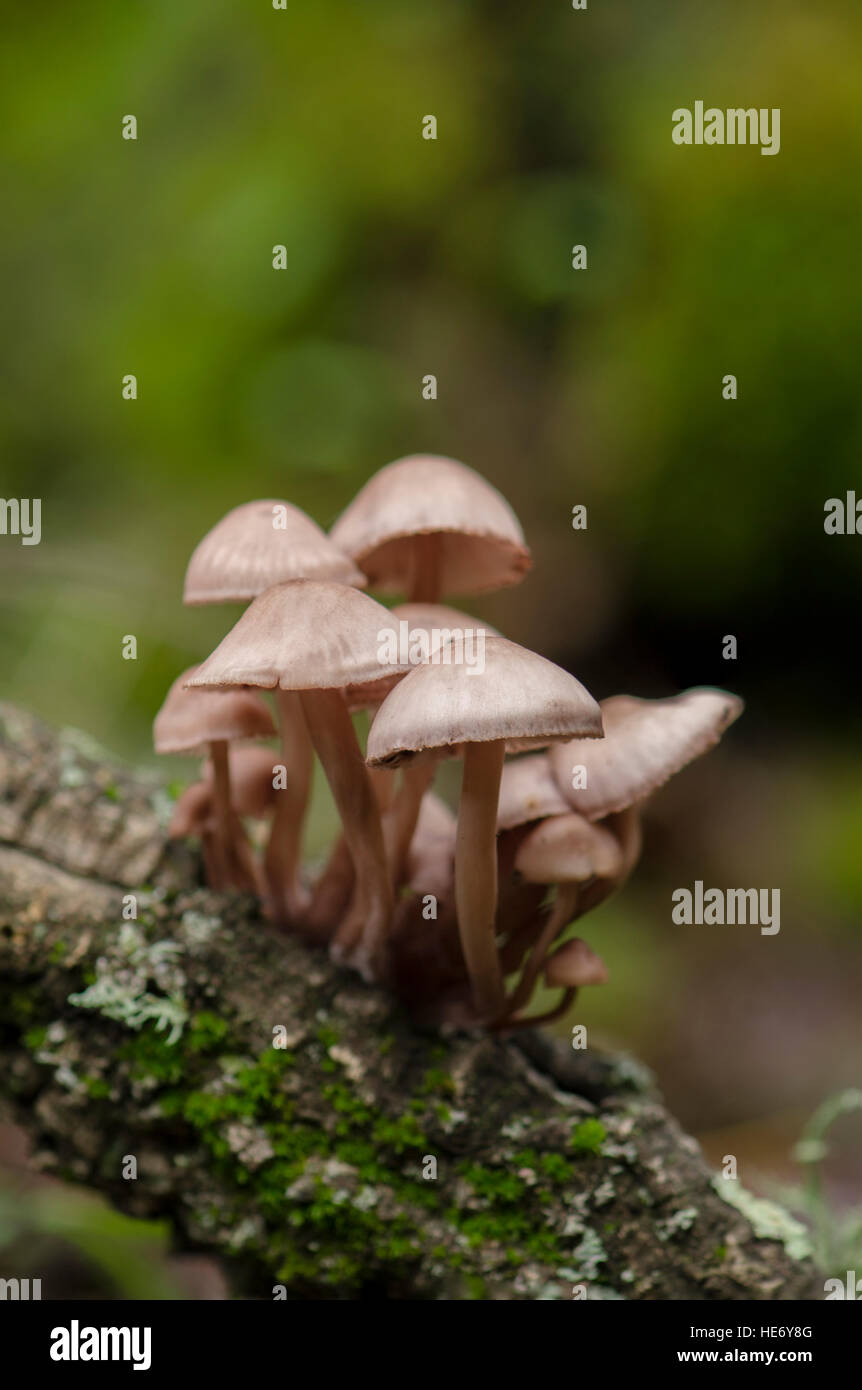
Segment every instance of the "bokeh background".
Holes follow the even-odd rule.
[[[862,786],[858,662],[861,537],[824,535],[824,503],[860,482],[862,319],[859,231],[862,220],[862,12],[852,0],[621,1],[575,13],[565,0],[436,0],[433,5],[325,0],[280,10],[222,0],[149,0],[143,7],[92,0],[66,9],[6,0],[0,71],[2,129],[0,491],[44,500],[41,546],[0,537],[0,669],[3,694],[136,760],[151,759],[150,723],[172,678],[213,649],[236,613],[181,607],[183,568],[196,541],[230,507],[256,496],[290,498],[327,527],[374,469],[405,452],[442,452],[470,462],[506,493],[523,522],[536,564],[523,586],[471,605],[480,616],[574,671],[593,692],[659,695],[706,682],[743,694],[748,711],[718,751],[655,798],[637,877],[583,929],[611,967],[611,986],[583,997],[577,1014],[598,1042],[629,1047],[653,1067],[672,1106],[715,1160],[736,1153],[743,1179],[759,1190],[794,1176],[788,1150],[819,1101],[862,1078]],[[781,107],[781,153],[767,159],[755,148],[679,148],[671,142],[671,111],[700,99],[715,106]],[[708,885],[781,888],[781,932],[671,925],[670,892],[699,878]],[[862,1197],[862,1126],[839,1124],[828,1179],[839,1208]],[[573,244],[588,245],[589,270],[572,271]],[[119,138],[125,114],[138,117],[137,143]],[[588,506],[588,531],[571,530],[574,504]],[[738,375],[739,400],[722,400],[724,374]],[[325,797],[314,818],[319,849],[328,827]],[[139,400],[122,400],[124,374],[137,375]],[[137,636],[138,661],[121,659],[123,635]],[[420,138],[425,114],[438,117],[437,142]],[[421,398],[425,374],[439,377],[438,400]],[[288,269],[272,270],[274,244],[287,245]],[[738,660],[722,660],[724,635],[738,637]],[[170,763],[166,778],[189,778],[189,765]]]

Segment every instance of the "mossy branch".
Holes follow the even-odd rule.
[[[636,1065],[623,1058],[574,1053],[532,1033],[508,1043],[476,1033],[446,1035],[416,1029],[390,999],[263,924],[250,901],[205,892],[194,853],[164,841],[171,800],[155,778],[122,770],[81,735],[54,732],[14,707],[0,705],[0,1089],[13,1115],[32,1136],[39,1166],[101,1191],[128,1213],[170,1218],[179,1248],[210,1251],[226,1260],[244,1294],[269,1299],[280,1284],[289,1298],[568,1299],[577,1285],[591,1298],[680,1299],[764,1299],[814,1296],[819,1282],[807,1257],[805,1233],[788,1215],[710,1174],[694,1141],[680,1131]]]

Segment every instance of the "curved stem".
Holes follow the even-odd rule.
[[[483,1016],[497,1016],[504,1002],[504,986],[495,937],[497,889],[496,815],[506,742],[498,741],[466,745],[455,853],[455,898],[460,938],[477,1011]]]
[[[299,878],[303,824],[309,798],[313,766],[313,753],[299,696],[294,692],[276,689],[275,694],[281,743],[281,752],[286,772],[286,787],[278,789],[273,819],[264,859],[266,879],[277,919],[300,917],[309,900]]]
[[[338,836],[327,861],[312,890],[311,901],[299,924],[300,930],[312,940],[327,940],[347,910],[355,882],[353,862],[343,831]],[[367,770],[379,809],[384,816],[391,804],[395,777],[391,770],[374,768]]]
[[[263,872],[257,855],[252,847],[240,817],[232,810],[231,817],[232,834],[231,853],[232,877],[237,887],[242,891],[252,893],[260,898],[266,911],[267,888]]]
[[[300,699],[312,742],[323,767],[339,812],[356,873],[356,887],[352,904],[333,941],[334,954],[350,961],[368,978],[378,978],[393,907],[393,899],[385,853],[379,808],[346,705],[339,690],[301,691]]]
[[[526,1028],[532,1028],[544,1023],[551,1022],[564,1014],[575,1000],[578,992],[576,988],[571,987],[566,989],[559,1003],[551,1009],[540,1015],[504,1019],[495,1023],[491,1026],[497,1030],[513,1031]]]
[[[537,979],[546,960],[549,949],[558,936],[573,919],[577,913],[579,884],[559,884],[552,910],[527,960],[516,988],[506,1003],[505,1015],[513,1014],[530,1000]]]

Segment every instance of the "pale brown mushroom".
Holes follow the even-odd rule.
[[[191,668],[174,681],[154,722],[153,731],[155,751],[161,754],[181,753],[200,754],[208,750],[213,768],[214,842],[212,859],[216,880],[213,887],[222,887],[232,883],[251,891],[258,886],[252,870],[253,859],[243,830],[232,809],[228,742],[241,739],[274,737],[275,729],[267,707],[258,695],[244,689],[225,693],[188,690],[187,683],[200,668]]]
[[[653,793],[673,775],[717,744],[724,732],[744,710],[742,699],[723,691],[707,688],[695,688],[669,699],[649,700],[620,694],[600,702],[606,737],[599,744],[577,740],[558,745],[547,754],[559,788],[572,808],[591,821],[625,810]],[[573,771],[580,766],[586,770],[586,787],[573,787]]]
[[[502,638],[489,638],[485,644],[485,663],[482,672],[462,665],[429,664],[413,668],[382,703],[369,732],[367,755],[371,766],[395,766],[418,754],[464,755],[456,850],[455,891],[459,929],[478,1014],[495,1017],[503,1003],[503,985],[495,938],[497,891],[496,815],[504,752],[544,746],[577,730],[579,737],[601,737],[601,718],[597,704],[576,679],[547,660]]]
[[[347,685],[362,685],[394,673],[394,668],[379,663],[377,634],[388,617],[386,610],[353,587],[296,579],[271,588],[255,600],[199,670],[191,685],[220,688],[242,685],[296,692],[313,744],[329,781],[354,863],[357,887],[351,907],[333,941],[334,952],[369,976],[378,972],[392,908],[392,892],[383,844],[380,813],[342,692]]]
[[[310,579],[364,586],[365,578],[349,558],[335,546],[322,529],[300,509],[278,498],[248,502],[227,513],[201,540],[190,559],[185,578],[184,603],[192,605],[250,601],[275,584],[292,579]],[[268,884],[277,914],[296,920],[308,903],[299,876],[303,823],[311,788],[313,756],[299,701],[294,692],[278,690],[275,696],[287,783],[280,793],[265,857]]]
[[[435,601],[444,594],[474,594],[518,583],[530,567],[530,555],[518,520],[503,496],[475,471],[455,460],[425,454],[400,459],[379,470],[364,486],[332,528],[330,536],[334,543],[354,560],[366,574],[371,587],[382,592],[403,592],[416,602]]]
[[[249,602],[274,584],[300,578],[330,581],[364,587],[365,580],[361,572],[314,521],[298,508],[284,501],[269,499],[249,502],[232,509],[201,540],[190,558],[185,577],[183,602],[189,606],[230,602]]]
[[[600,702],[606,734],[600,746],[579,740],[555,746],[547,755],[559,789],[573,809],[592,821],[603,820],[619,841],[623,851],[623,863],[619,879],[590,886],[581,901],[584,912],[593,908],[629,876],[641,850],[641,811],[643,802],[686,765],[714,747],[726,730],[745,709],[741,698],[721,690],[703,687],[691,689],[672,698],[649,700],[620,694]],[[586,786],[573,786],[575,769],[579,769],[577,780],[586,779]]]
[[[515,856],[515,870],[526,882],[557,886],[552,909],[540,932],[514,991],[506,1003],[501,1020],[514,1014],[528,1002],[551,945],[577,914],[579,890],[594,881],[604,883],[617,880],[622,870],[623,856],[619,842],[609,831],[572,812],[542,820],[526,835]]]
[[[396,659],[403,659],[411,666],[426,663],[450,664],[459,660],[476,661],[481,658],[486,638],[500,635],[492,626],[457,609],[432,603],[398,605],[390,610],[391,621],[388,630]],[[384,807],[384,835],[395,888],[403,880],[404,867],[423,797],[433,781],[435,762],[432,758],[415,757],[402,766],[400,787],[391,794],[390,804]],[[350,709],[366,708],[373,713],[388,693],[405,676],[406,668],[394,676],[357,689],[348,688],[346,696]],[[389,645],[381,632],[381,660]],[[391,779],[394,773],[378,770],[376,775]]]
[[[553,816],[565,814],[570,808],[557,785],[547,753],[536,753],[510,760],[504,766],[501,781],[497,820],[498,831],[505,831]]]

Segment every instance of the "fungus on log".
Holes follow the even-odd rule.
[[[390,997],[265,923],[252,899],[206,891],[196,855],[165,838],[172,802],[155,775],[125,772],[80,734],[53,731],[13,706],[0,707],[0,1092],[9,1112],[33,1139],[38,1166],[98,1190],[132,1215],[169,1217],[180,1248],[210,1251],[224,1260],[237,1292],[268,1300],[280,1284],[290,1299],[381,1297],[416,1299],[568,1300],[577,1286],[593,1299],[781,1299],[814,1296],[819,1281],[807,1257],[805,1233],[785,1212],[711,1175],[694,1141],[680,1131],[636,1063],[621,1056],[574,1052],[535,1032],[505,1040],[474,1032],[418,1030]],[[137,1158],[137,1180],[122,1178],[125,1155]]]

